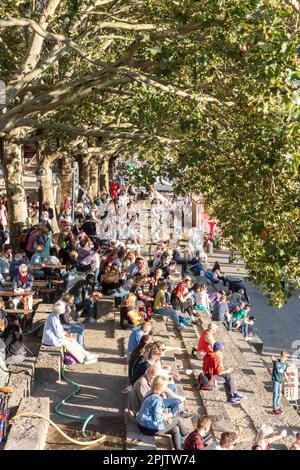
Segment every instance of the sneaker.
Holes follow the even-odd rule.
[[[239,400],[243,399],[246,399],[247,397],[243,395],[238,392],[235,392],[234,394],[234,398],[237,399],[241,399]]]
[[[196,357],[197,350],[194,346],[192,349],[191,355],[195,357]]]
[[[192,418],[193,415],[186,412],[187,411],[183,411],[178,413],[180,414],[178,415],[179,417],[189,419],[187,418]]]
[[[97,362],[97,358],[89,358],[91,359],[86,359],[84,362],[84,364],[92,364]]]
[[[240,399],[232,397],[233,398],[230,398],[227,402],[228,404],[232,404],[233,405],[238,404],[240,403]]]
[[[285,411],[281,409],[278,410],[279,414],[283,415],[281,414],[285,414]]]
[[[277,415],[281,414],[280,411],[281,410],[273,410],[273,414]]]
[[[94,324],[97,323],[96,319],[92,318],[89,318],[89,322],[90,324]]]
[[[249,341],[251,341],[253,338],[249,336],[245,337],[244,336],[244,340]]]

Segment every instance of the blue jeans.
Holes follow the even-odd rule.
[[[122,302],[128,294],[128,293],[129,292],[122,288],[118,288],[120,289],[113,289],[109,291],[108,291],[107,295],[110,296],[118,298],[120,298]]]
[[[163,400],[163,407],[167,409],[168,407],[174,416],[176,413],[181,411],[179,407],[180,403],[181,403],[179,399],[168,397]]]
[[[84,337],[84,332],[85,328],[83,324],[79,323],[74,323],[76,324],[71,324],[65,325],[63,326],[67,327],[71,334],[72,333],[77,334],[77,341],[79,344],[79,345],[83,347]]]
[[[87,313],[87,315],[89,319],[94,317],[94,303],[92,299],[86,299],[85,302],[85,306]]]
[[[248,335],[249,325],[247,323],[243,323],[241,326],[241,331],[244,337],[247,337]]]
[[[276,382],[277,381],[272,381],[273,391],[273,410],[276,410],[280,409],[281,400],[282,388],[282,383]]]
[[[181,323],[180,325],[179,317],[176,311],[170,308],[159,308],[154,311],[154,315],[155,313],[171,317],[174,321],[176,326],[179,327],[180,327]]]

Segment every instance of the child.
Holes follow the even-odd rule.
[[[273,366],[272,376],[273,396],[273,414],[278,415],[284,414],[284,411],[280,407],[281,403],[282,387],[284,378],[288,379],[288,376],[286,375],[287,367],[286,361],[288,356],[288,351],[281,351],[280,358],[276,360],[276,357],[272,356]]]

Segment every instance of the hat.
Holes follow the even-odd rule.
[[[222,343],[218,342],[216,342],[215,344],[214,342],[213,349],[215,351],[217,351],[222,349]]]

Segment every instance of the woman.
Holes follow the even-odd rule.
[[[132,382],[132,375],[135,367],[145,360],[146,360],[144,357],[144,353],[147,349],[148,346],[152,344],[152,336],[147,334],[144,334],[141,338],[139,343],[138,344],[132,351],[129,357],[128,368],[128,374],[130,382],[131,384]]]
[[[26,350],[25,350],[23,334],[17,316],[13,315],[8,315],[8,323],[2,335],[2,339],[5,344],[6,357],[5,364],[18,364],[22,363],[25,359],[26,355]]]
[[[44,262],[45,258],[44,251],[44,246],[40,244],[36,244],[35,247],[35,252],[32,256],[29,265],[33,271],[34,275],[35,278],[40,279],[45,279],[45,271],[42,269],[33,269],[36,265],[40,265]]]
[[[129,326],[137,326],[142,324],[146,320],[147,316],[144,312],[140,312],[136,304],[137,298],[133,293],[129,293],[127,297],[124,300],[121,305],[120,312],[120,320],[121,328],[125,329]]]
[[[61,230],[58,237],[57,243],[60,248],[59,255],[60,260],[61,258],[62,264],[68,264],[70,260],[70,252],[74,250],[75,246],[75,240],[72,233],[70,225]]]
[[[191,284],[191,278],[187,276],[180,282],[172,292],[171,297],[171,301],[172,305],[175,310],[180,310],[188,313],[190,317],[192,322],[195,322],[194,312],[193,311],[193,307],[192,292],[190,292]]]
[[[53,346],[58,347],[62,346],[75,358],[77,362],[87,364],[93,363],[97,362],[97,355],[88,352],[83,348],[74,340],[68,336],[64,330],[59,318],[59,314],[60,315],[64,314],[65,310],[65,303],[61,301],[57,301],[53,306],[52,311],[48,316],[44,326],[43,336],[42,340],[42,344],[49,346]]]
[[[272,450],[271,446],[270,444],[280,438],[284,438],[287,436],[287,432],[288,431],[284,430],[280,432],[274,432],[273,428],[264,424],[265,425],[262,425],[259,431],[256,439],[252,448],[252,450]]]
[[[210,303],[209,298],[207,292],[207,287],[205,284],[198,287],[196,291],[195,301],[196,303],[196,310],[205,310],[208,314],[210,311]]]
[[[225,287],[227,284],[227,282],[225,274],[222,271],[221,273],[221,268],[219,263],[216,261],[212,269],[212,273],[216,280],[222,280]]]
[[[104,295],[111,296],[115,297],[120,299],[120,303],[124,300],[128,293],[129,292],[122,288],[123,281],[120,278],[120,273],[118,268],[116,265],[112,265],[108,273],[101,276],[101,281],[102,291]]]
[[[77,334],[77,341],[80,346],[84,347],[84,338],[85,326],[80,322],[75,322],[72,316],[76,314],[76,307],[74,303],[74,296],[68,293],[63,295],[61,299],[65,304],[65,312],[60,316],[60,320],[64,328],[68,330],[71,333]]]
[[[164,404],[162,395],[168,385],[168,381],[165,377],[159,376],[154,379],[151,387],[151,391],[143,400],[140,410],[137,414],[136,418],[140,429],[143,433],[150,435],[154,435],[171,434],[172,442],[174,446],[175,450],[181,450],[184,440],[184,438],[188,433],[179,418],[175,417],[171,414],[164,413]]]
[[[155,314],[159,314],[173,318],[174,322],[176,326],[179,330],[183,330],[185,325],[181,323],[180,320],[178,313],[166,303],[166,294],[168,286],[167,287],[167,283],[164,279],[164,281],[161,281],[159,285],[159,289],[155,297],[153,308],[153,313]]]

